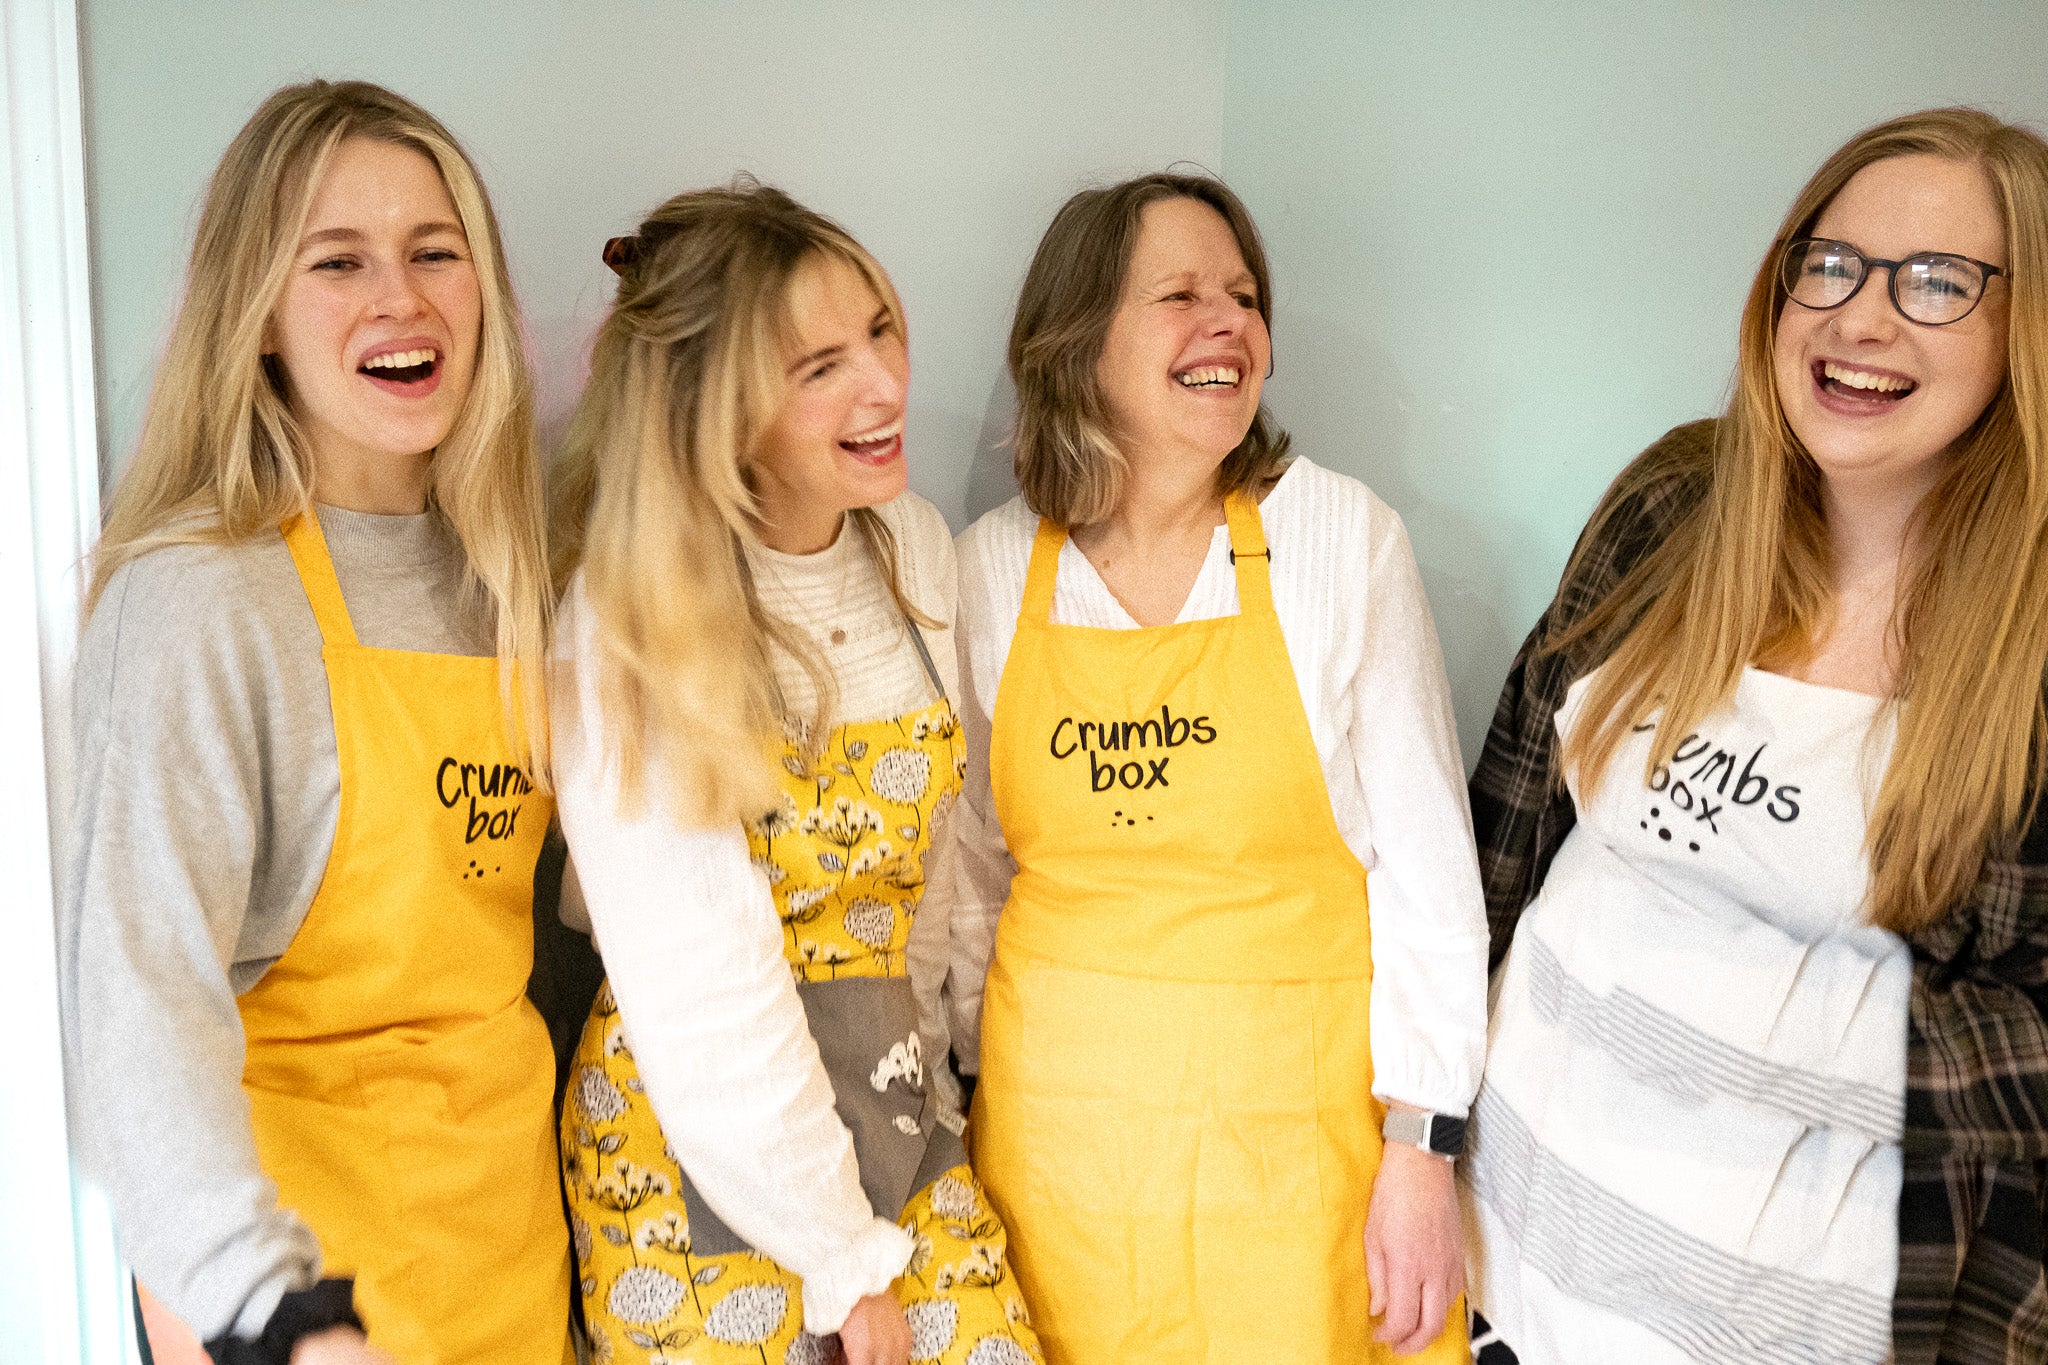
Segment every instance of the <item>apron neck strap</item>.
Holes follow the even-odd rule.
[[[311,511],[292,515],[281,524],[281,530],[326,646],[354,648],[358,641],[342,595],[331,557],[317,517]]]
[[[1228,494],[1224,504],[1242,613],[1269,613],[1273,610],[1269,574],[1270,555],[1257,505],[1243,490]],[[1067,532],[1047,519],[1041,518],[1030,556],[1020,619],[1040,624],[1049,623],[1059,556],[1068,538]]]
[[[1231,545],[1231,560],[1235,570],[1241,614],[1270,614],[1273,610],[1270,582],[1270,554],[1257,504],[1241,489],[1226,496],[1225,509]]]
[[[1020,619],[1038,624],[1049,624],[1060,555],[1068,537],[1067,531],[1045,518],[1041,518],[1034,542],[1028,567]]]

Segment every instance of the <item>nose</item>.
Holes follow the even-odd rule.
[[[373,265],[375,286],[372,296],[372,310],[377,317],[404,320],[420,315],[426,308],[424,294],[410,267],[406,263],[387,262]]]
[[[1867,277],[1852,298],[1836,309],[1832,325],[1838,336],[1847,341],[1886,341],[1896,336],[1901,319],[1890,296],[1891,274],[1889,267],[1871,266]]]
[[[1218,291],[1203,297],[1201,323],[1204,334],[1213,337],[1231,337],[1240,334],[1247,324],[1247,309],[1235,298],[1227,292]]]
[[[864,404],[880,407],[901,406],[907,394],[907,357],[900,345],[870,345],[861,352],[861,399]]]

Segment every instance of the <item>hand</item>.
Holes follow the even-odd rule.
[[[839,1332],[846,1365],[908,1365],[911,1337],[907,1319],[892,1289],[861,1298],[850,1311]]]
[[[396,1365],[394,1358],[370,1344],[359,1329],[348,1326],[336,1326],[302,1336],[294,1345],[290,1357],[291,1365]]]
[[[1443,1330],[1451,1303],[1464,1289],[1462,1230],[1450,1161],[1405,1144],[1386,1143],[1363,1236],[1373,1315],[1382,1319],[1374,1338],[1404,1356],[1424,1350]]]

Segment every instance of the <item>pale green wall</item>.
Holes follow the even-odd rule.
[[[2048,3],[1671,3],[1291,4],[1228,0],[741,4],[424,5],[84,0],[86,104],[105,443],[113,466],[132,444],[207,173],[233,131],[272,86],[313,74],[366,76],[393,84],[440,114],[476,153],[499,205],[540,368],[545,427],[557,428],[580,383],[582,353],[610,293],[597,246],[666,194],[751,169],[846,222],[892,270],[912,315],[912,479],[958,525],[1009,495],[1002,349],[1015,292],[1039,231],[1073,188],[1187,158],[1223,171],[1262,222],[1279,277],[1273,405],[1311,458],[1366,479],[1408,519],[1444,638],[1469,763],[1514,646],[1543,606],[1583,516],[1614,471],[1660,431],[1719,407],[1742,292],[1782,207],[1820,158],[1860,125],[1928,103],[1973,102],[2048,127]]]
[[[1821,159],[1861,126],[1923,106],[1971,102],[2048,130],[2048,2],[1709,3],[1261,4],[1231,6],[1223,137],[1225,173],[1258,218],[1279,272],[1272,404],[1306,455],[1366,480],[1407,519],[1445,645],[1467,763],[1473,762],[1509,659],[1548,599],[1580,524],[1610,477],[1669,426],[1719,410],[1732,372],[1736,323],[1746,288],[1786,205]]]

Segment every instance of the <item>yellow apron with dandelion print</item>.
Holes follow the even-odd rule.
[[[532,968],[532,880],[553,804],[516,765],[505,729],[497,659],[367,648],[358,643],[316,518],[301,515],[283,532],[322,634],[339,763],[340,807],[331,855],[306,918],[283,955],[238,1002],[247,1044],[243,1080],[262,1168],[320,1240],[325,1275],[355,1277],[355,1300],[372,1343],[407,1365],[560,1365],[569,1358],[569,1242],[555,1176],[552,1049],[545,1024],[523,994]]]
[[[895,1217],[914,1239],[913,1259],[895,1286],[912,1330],[912,1360],[920,1365],[1042,1365],[1042,1357],[1006,1260],[1006,1235],[966,1162],[959,1116],[942,1112],[925,1070],[904,950],[922,893],[924,860],[958,793],[964,750],[955,714],[941,699],[907,715],[838,726],[820,747],[793,733],[776,755],[781,800],[747,830],[755,864],[770,883],[785,935],[785,954],[854,1146],[863,1187],[878,1214]],[[560,1143],[586,1319],[596,1362],[693,1362],[699,1365],[819,1365],[839,1359],[837,1343],[802,1329],[801,1279],[747,1247],[710,1209],[671,1155],[642,1087],[608,987],[602,989],[580,1043],[562,1117]],[[921,638],[909,627],[929,679],[941,692]]]
[[[1012,1261],[1052,1365],[1224,1362],[1382,1362],[1396,1358],[1373,1340],[1362,1236],[1381,1143],[1368,1033],[1372,961],[1365,871],[1341,838],[1271,595],[1264,531],[1252,500],[1235,494],[1225,503],[1241,610],[1236,616],[1128,631],[1053,624],[1049,614],[1064,531],[1041,524],[1031,555],[1021,614],[994,705],[990,778],[1002,830],[1018,865],[986,987],[973,1149],[977,1168],[1011,1235]],[[1447,1365],[1467,1355],[1460,1304],[1444,1336],[1414,1359]]]

